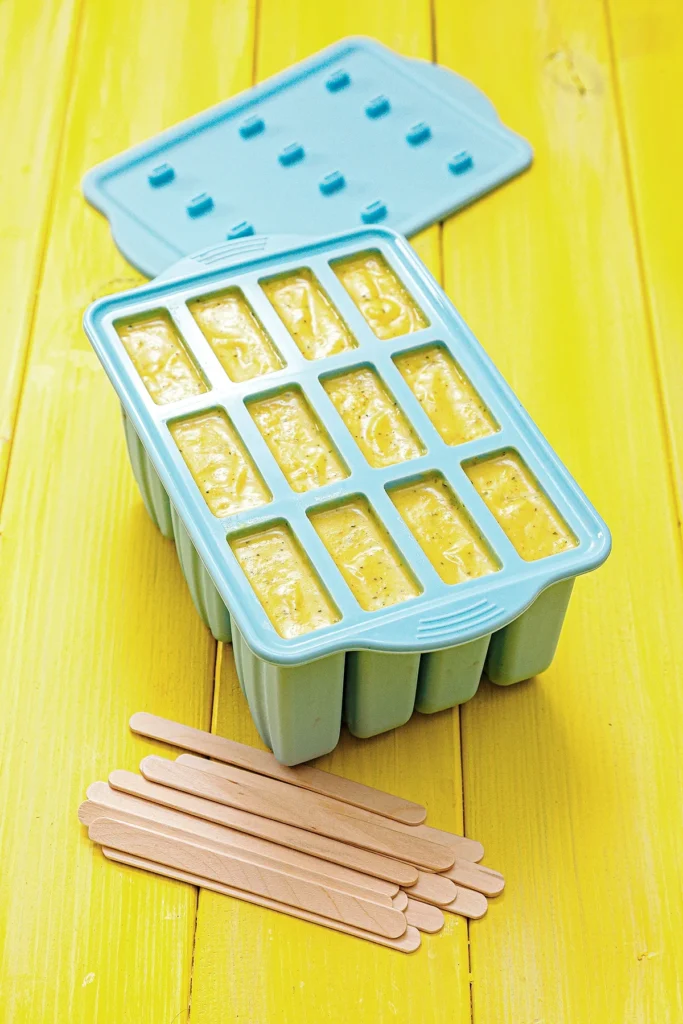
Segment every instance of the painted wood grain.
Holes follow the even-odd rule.
[[[153,745],[130,735],[126,720],[141,705],[198,726],[209,726],[215,646],[194,612],[172,548],[148,522],[127,464],[117,401],[81,329],[82,312],[91,299],[139,280],[115,250],[106,221],[83,202],[79,183],[87,167],[237,88],[249,72],[252,16],[248,5],[180,1],[163,7],[150,0],[104,0],[86,4],[74,56],[73,90],[65,121],[39,293],[36,298],[30,350],[3,509],[0,572],[3,590],[0,629],[2,715],[0,719],[3,868],[0,879],[0,960],[2,964],[2,1017],[19,1024],[58,1019],[80,1024],[109,1024],[112,1020],[179,1021],[187,1016],[196,901],[193,889],[113,867],[99,856],[73,818],[87,784],[117,765],[133,767]],[[67,39],[53,5],[29,3],[24,20],[47,18],[38,60],[51,65]],[[33,76],[20,77],[23,89],[39,91],[38,104],[52,105],[51,86],[32,61]],[[46,200],[32,170],[25,206]],[[17,42],[12,59],[19,63],[30,42]],[[15,273],[12,253],[4,257],[3,276]],[[38,147],[34,157],[49,169],[49,157]],[[27,752],[42,750],[40,765]]]
[[[531,140],[536,154],[532,171],[454,218],[444,231],[447,288],[478,337],[613,530],[614,550],[604,568],[577,582],[554,666],[537,680],[504,690],[487,685],[462,712],[467,827],[484,843],[488,861],[505,874],[506,892],[471,931],[474,1024],[496,1021],[678,1021],[683,1014],[676,976],[683,919],[680,839],[683,823],[679,770],[683,729],[683,692],[681,686],[683,599],[678,531],[659,396],[649,339],[611,69],[605,7],[585,0],[454,5],[436,0],[438,58],[478,82],[497,104],[502,118]],[[665,116],[655,102],[651,117]]]

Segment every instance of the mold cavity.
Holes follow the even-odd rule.
[[[532,561],[562,552],[577,546],[578,541],[554,505],[544,493],[516,451],[506,450],[481,460],[474,460],[464,466],[465,472],[519,554],[525,560]]]
[[[360,368],[354,371],[323,380],[323,387],[369,464],[375,468],[384,467],[419,457],[424,453],[425,449],[405,415],[376,373],[369,368]]]
[[[394,357],[397,368],[416,397],[442,439],[449,445],[456,445],[494,433],[499,429],[477,392],[443,345],[434,345]]]
[[[172,403],[193,395],[204,393],[209,389],[184,344],[168,313],[159,311],[130,322],[119,322],[114,327],[153,401],[159,405]]]
[[[309,514],[311,522],[362,609],[366,611],[376,611],[420,595],[421,589],[399,555],[386,530],[374,513],[365,499],[357,498],[342,505]]]
[[[395,488],[390,491],[390,498],[439,576],[447,584],[456,584],[497,571],[500,565],[448,484],[439,474],[433,474],[418,482]]]
[[[249,403],[248,410],[292,489],[300,493],[346,478],[348,473],[329,437],[305,398],[298,388],[291,388],[268,397]]]
[[[242,293],[236,288],[218,295],[200,298],[190,303],[188,308],[229,378],[234,382],[242,382],[282,369],[284,362]]]
[[[357,342],[312,272],[307,267],[285,275],[262,281],[261,286],[305,358],[313,360],[322,358],[357,347]]]
[[[171,423],[169,429],[187,466],[213,515],[223,518],[243,510],[267,504],[271,499],[271,494],[256,469],[246,449],[225,414],[218,409]]]
[[[428,326],[428,320],[380,252],[371,251],[332,264],[334,271],[376,336],[383,341],[420,330]]]
[[[272,624],[280,636],[286,639],[294,637],[334,624],[340,620],[340,615],[324,589],[316,573],[295,539],[288,525],[278,524],[262,531],[238,537],[230,541],[231,548],[248,581]]]

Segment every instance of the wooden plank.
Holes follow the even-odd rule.
[[[6,153],[0,164],[0,268],[0,311],[3,327],[0,385],[0,502],[3,493],[35,304],[35,294],[42,276],[42,255],[49,221],[55,169],[60,148],[65,111],[71,81],[80,5],[79,0],[46,0],[38,6],[18,0],[8,0],[0,6],[0,133]]]
[[[116,399],[83,334],[80,320],[86,303],[103,292],[117,290],[137,279],[114,249],[106,221],[86,205],[79,191],[82,174],[94,163],[235,90],[250,73],[251,7],[184,0],[163,7],[151,0],[105,0],[86,5],[74,79],[25,384],[5,496],[0,563],[3,592],[0,626],[1,763],[0,768],[2,871],[0,881],[3,1018],[15,1021],[180,1020],[187,1012],[196,898],[193,890],[106,864],[73,818],[88,783],[117,766],[134,767],[153,745],[129,734],[127,719],[140,705],[198,726],[209,726],[215,646],[193,610],[172,545],[160,537],[146,517],[127,465]],[[58,35],[44,45],[44,61],[64,38]],[[37,18],[40,5],[29,4],[26,18]]]
[[[606,5],[620,120],[627,163],[639,253],[639,262],[647,304],[650,339],[657,363],[664,417],[667,427],[670,467],[677,491],[679,519],[683,519],[683,348],[681,328],[683,321],[683,291],[680,286],[680,254],[683,235],[683,209],[679,193],[680,169],[683,164],[683,139],[677,125],[677,114],[683,89],[683,9],[677,0],[607,0]]]
[[[604,8],[587,0],[466,5],[437,0],[438,58],[479,83],[497,104],[502,118],[530,139],[537,155],[531,172],[466,211],[445,229],[446,287],[481,341],[613,529],[614,551],[606,567],[577,583],[556,660],[548,674],[507,690],[487,686],[462,710],[467,825],[508,880],[505,895],[471,933],[474,1021],[679,1021],[683,1016],[682,995],[676,977],[682,919],[680,762],[683,713],[680,667],[683,662],[683,598],[676,517],[638,269],[610,70]]]
[[[280,764],[271,753],[255,748],[144,712],[138,712],[131,717],[130,728],[137,733],[239,768],[258,773],[322,795],[330,797],[404,823],[414,825],[422,823],[427,815],[425,809],[420,805],[307,765],[292,768]],[[205,762],[208,769],[212,762]]]

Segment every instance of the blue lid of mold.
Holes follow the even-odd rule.
[[[400,56],[373,40],[349,37],[260,84],[91,169],[82,183],[87,200],[107,216],[117,245],[132,264],[151,277],[181,258],[214,243],[264,233],[324,234],[375,223],[411,235],[484,194],[528,166],[533,155],[527,142],[502,125],[488,99],[475,86],[445,68]]]

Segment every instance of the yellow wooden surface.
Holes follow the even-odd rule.
[[[676,194],[683,13],[673,0],[573,0],[353,2],[325,7],[308,0],[172,0],[84,0],[82,11],[73,4],[0,4],[0,37],[4,42],[0,126],[30,152],[0,166],[0,183],[13,193],[0,207],[0,304],[5,314],[0,433],[8,437],[19,409],[0,526],[1,615],[0,1020],[11,1022],[259,1024],[377,1021],[497,1024],[680,1024],[683,1002],[676,971],[681,965],[681,788],[683,575],[674,482],[681,475],[680,210]],[[153,745],[127,734],[126,717],[141,707],[256,744],[256,734],[239,692],[230,647],[217,652],[191,607],[173,551],[147,520],[127,466],[116,401],[79,325],[90,299],[138,280],[111,243],[107,224],[81,200],[79,178],[93,163],[350,32],[377,36],[404,53],[435,58],[475,80],[537,151],[532,171],[418,240],[416,244],[512,385],[613,528],[615,551],[606,566],[577,585],[555,664],[543,678],[505,690],[486,685],[462,711],[415,719],[398,732],[364,742],[347,736],[326,762],[334,770],[427,803],[431,822],[481,838],[490,863],[509,877],[506,894],[470,930],[456,917],[415,956],[405,957],[276,914],[110,865],[91,846],[74,816],[86,784],[115,766],[132,768]]]
[[[79,0],[41,0],[40,18],[36,17],[36,3],[17,0],[0,4],[0,136],[5,154],[0,162],[0,311],[4,327],[0,350],[3,365],[0,377],[0,499],[3,490],[35,306],[35,297],[41,282],[55,164],[60,150],[68,89],[71,80],[80,10]]]

